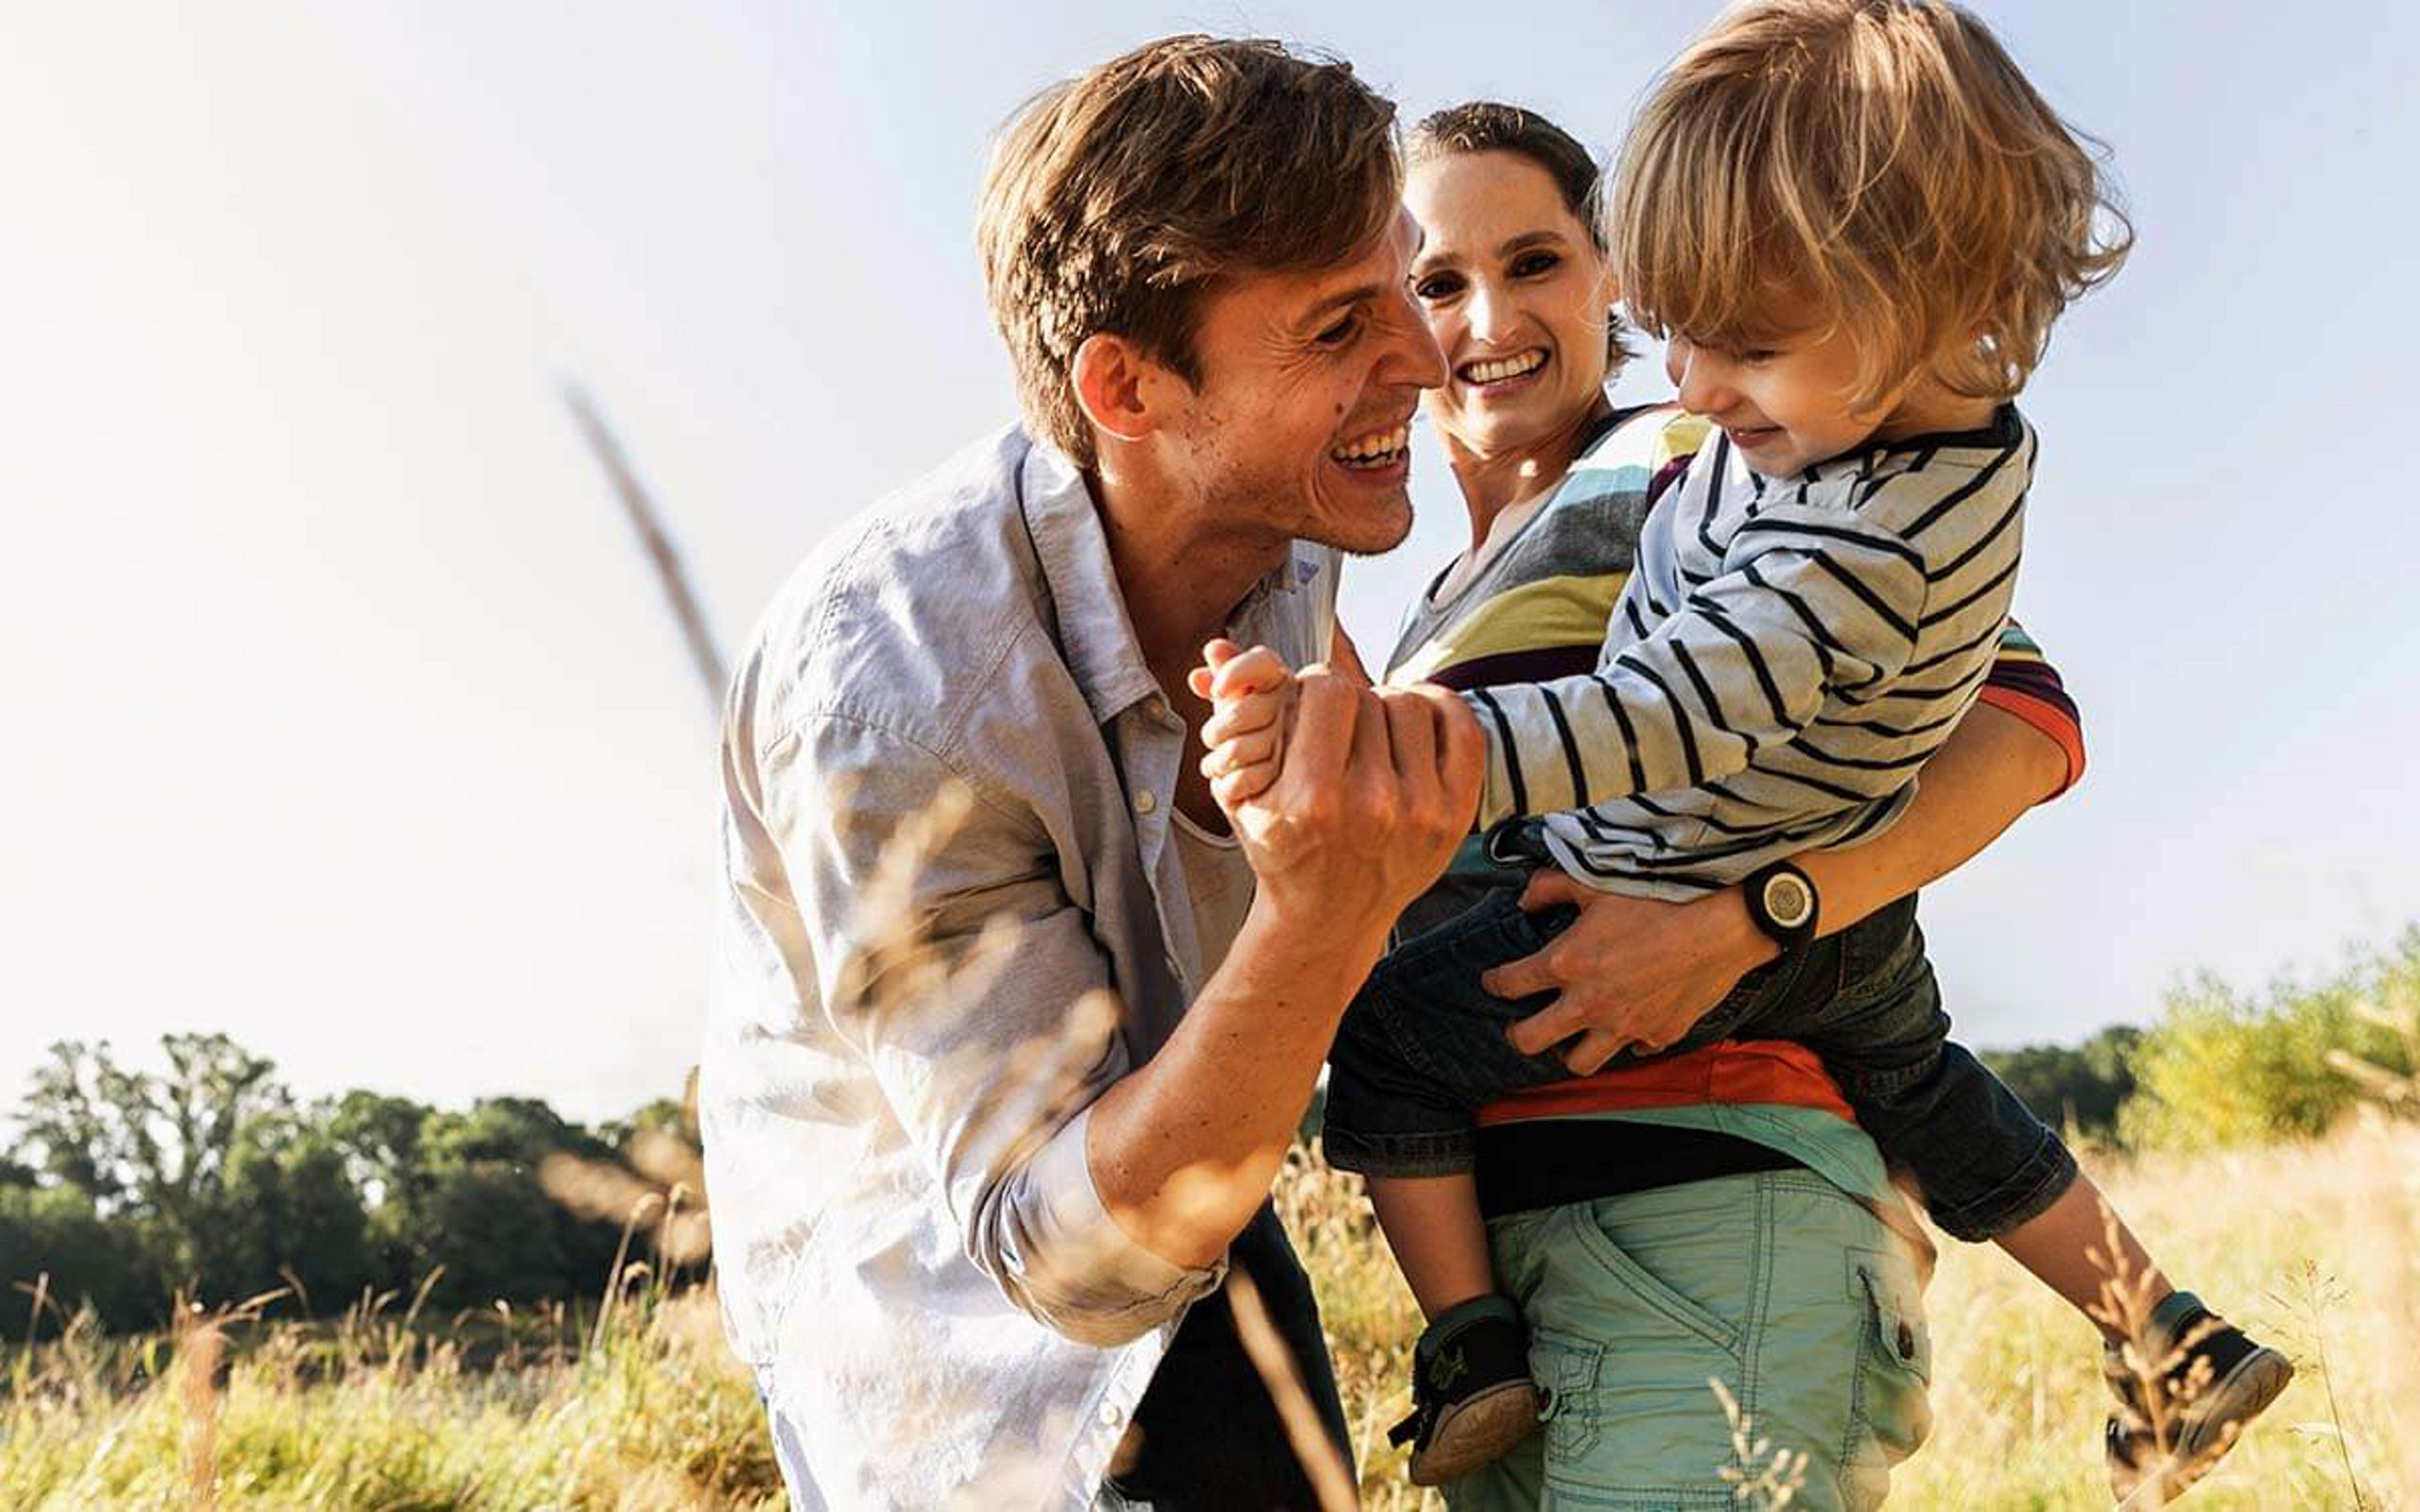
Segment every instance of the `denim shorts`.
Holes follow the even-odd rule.
[[[1498,1218],[1489,1228],[1498,1284],[1521,1304],[1531,1327],[1531,1374],[1548,1395],[1543,1428],[1502,1460],[1446,1489],[1453,1512],[1535,1512],[1547,1508],[1732,1512],[1741,1504],[1722,1470],[1738,1468],[1729,1421],[1709,1382],[1720,1380],[1747,1417],[1751,1438],[1807,1455],[1802,1486],[1789,1504],[1822,1512],[1872,1508],[1883,1502],[1891,1468],[1920,1447],[1929,1430],[1930,1351],[1916,1254],[1873,1210],[1810,1172],[1786,1171],[1714,1178]]]
[[[1796,960],[1752,971],[1667,1054],[1735,1038],[1793,1039],[1816,1052],[1884,1156],[1914,1175],[1936,1223],[1960,1239],[1989,1239],[2047,1208],[2075,1178],[2075,1161],[2059,1138],[1967,1051],[1947,1040],[1948,1023],[1910,896],[1815,943]],[[1474,1163],[1473,1111],[1509,1092],[1570,1077],[1559,1057],[1524,1055],[1505,1038],[1510,1025],[1548,1004],[1549,994],[1508,1002],[1479,986],[1483,971],[1540,951],[1578,917],[1570,904],[1527,914],[1519,907],[1520,885],[1493,890],[1461,915],[1403,942],[1381,961],[1345,1013],[1333,1049],[1324,1119],[1324,1150],[1332,1164],[1377,1176],[1430,1176],[1468,1171]],[[1625,1052],[1615,1065],[1648,1058]]]

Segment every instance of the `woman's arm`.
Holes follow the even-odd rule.
[[[1506,999],[1558,990],[1555,1002],[1512,1028],[1512,1043],[1534,1055],[1579,1035],[1562,1057],[1575,1073],[1586,1074],[1633,1043],[1651,1051],[1675,1042],[1747,971],[1777,955],[1777,948],[1754,927],[1738,886],[1681,905],[1602,893],[1550,868],[1537,874],[1522,902],[1531,910],[1567,902],[1581,906],[1582,917],[1544,951],[1492,971],[1483,981],[1488,990]],[[1851,850],[1803,853],[1794,860],[1814,881],[1822,900],[1821,930],[1833,933],[1950,872],[1979,852],[2030,808],[2066,788],[2072,771],[2069,747],[2034,722],[1992,704],[1979,701],[1924,768],[1917,795],[1898,821],[1878,838]]]

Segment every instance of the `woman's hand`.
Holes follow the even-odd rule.
[[[1778,948],[1754,926],[1739,888],[1729,888],[1687,903],[1671,903],[1600,892],[1549,868],[1534,874],[1520,902],[1530,913],[1565,902],[1579,906],[1581,917],[1542,951],[1491,971],[1481,980],[1487,991],[1510,1000],[1550,989],[1560,993],[1552,1004],[1512,1026],[1507,1035],[1523,1053],[1541,1054],[1577,1035],[1561,1056],[1573,1074],[1588,1075],[1628,1046],[1654,1052],[1678,1041],[1748,971],[1778,955]]]

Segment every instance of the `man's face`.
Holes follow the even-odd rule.
[[[1168,431],[1167,467],[1215,518],[1258,536],[1315,541],[1353,553],[1379,553],[1398,543],[1409,530],[1409,425],[1422,391],[1445,380],[1443,359],[1409,293],[1407,276],[1419,233],[1408,215],[1399,215],[1388,232],[1343,267],[1319,272],[1241,276],[1206,296],[1196,337],[1201,383]]]

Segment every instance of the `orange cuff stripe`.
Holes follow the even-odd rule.
[[[2022,719],[2060,745],[2066,757],[2068,771],[2064,784],[2040,801],[2047,802],[2066,793],[2080,782],[2087,763],[2080,723],[2063,709],[2044,699],[2005,687],[1987,683],[1979,695],[1980,700]]]

